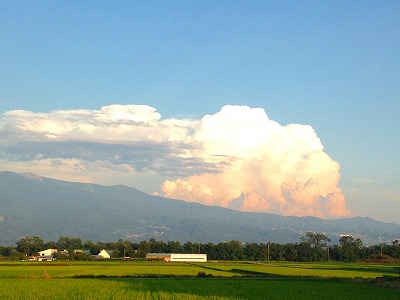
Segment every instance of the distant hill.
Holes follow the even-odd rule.
[[[305,232],[310,231],[323,232],[329,236],[333,242],[337,242],[340,234],[351,234],[362,239],[365,244],[372,244],[392,241],[400,236],[400,225],[380,222],[369,218],[358,217],[334,220],[325,220],[313,217],[287,217],[271,214],[242,212],[219,207],[214,207],[148,195],[136,189],[121,185],[108,187],[99,185],[68,182],[45,178],[31,174],[18,174],[11,172],[0,172],[0,245],[14,245],[21,237],[37,235],[47,241],[52,240],[57,241],[60,236],[79,237],[84,241],[115,241],[119,239],[137,241],[154,238],[166,241],[170,240],[206,242],[216,242],[235,240],[246,242],[263,242],[296,243]]]

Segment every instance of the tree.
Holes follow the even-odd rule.
[[[44,244],[44,249],[55,249],[57,248],[56,243],[57,242],[51,241],[47,242]]]
[[[397,239],[392,242],[392,246],[388,249],[390,255],[395,258],[400,258],[400,241]]]
[[[259,244],[255,243],[247,243],[244,248],[244,254],[246,259],[249,260],[254,261],[261,260],[261,248]]]
[[[220,243],[215,246],[215,253],[217,257],[213,259],[226,260],[242,260],[244,257],[244,250],[241,242],[233,240],[229,242],[222,242]]]
[[[139,257],[146,257],[146,254],[150,252],[151,250],[151,246],[149,242],[145,241],[141,241],[139,244],[138,249],[138,253]]]
[[[270,244],[268,243],[261,243],[260,246],[260,255],[258,259],[258,260],[263,261],[269,261],[270,253]]]
[[[326,247],[328,242],[332,242],[331,241],[325,234],[321,233],[307,232],[305,236],[301,237],[301,241],[304,242],[309,243],[313,248],[318,249],[325,247]]]
[[[0,246],[0,256],[3,260],[5,256],[7,259],[14,260],[16,260],[20,258],[20,254],[16,249],[15,247],[7,246]]]
[[[94,260],[92,256],[87,254],[83,252],[79,252],[74,254],[74,259],[77,260],[85,261]]]
[[[83,245],[83,248],[86,249],[90,250],[90,252],[92,255],[96,255],[100,252],[100,248],[95,244],[91,241],[90,240],[86,241]]]
[[[54,256],[56,260],[70,260],[70,256],[69,252],[59,251],[55,253]]]
[[[339,242],[342,248],[342,252],[340,258],[340,260],[349,261],[354,261],[360,258],[361,258],[361,252],[362,242],[360,238],[355,239],[353,236],[349,235],[345,235],[340,237]]]
[[[296,245],[289,243],[284,245],[284,249],[285,253],[284,254],[285,260],[290,261],[297,261],[298,257],[298,253],[296,247]]]
[[[285,250],[283,245],[278,243],[269,243],[270,253],[270,259],[273,260],[281,261],[285,260],[284,255]]]
[[[186,253],[190,253],[192,254],[199,253],[200,244],[196,243],[192,243],[191,241],[186,241],[182,246],[183,252]]]
[[[33,255],[42,250],[44,250],[44,242],[41,237],[35,236],[28,236],[26,237],[21,239],[16,243],[17,245],[17,251],[24,254],[29,256]]]
[[[331,241],[324,233],[321,233],[307,232],[305,236],[301,237],[301,243],[305,243],[310,245],[313,249],[312,256],[312,261],[319,261],[324,260],[328,257],[327,253],[328,249],[328,242],[332,242]]]
[[[182,249],[181,244],[179,241],[168,241],[167,244],[168,253],[182,253]]]
[[[120,238],[117,244],[117,250],[120,256],[126,258],[124,257],[129,257],[133,256],[134,252],[132,248],[132,246],[130,242],[126,240],[124,241],[121,239]]]
[[[301,242],[301,243],[297,245],[298,260],[302,262],[308,262],[313,260],[313,253],[314,251],[310,243],[305,242]]]
[[[216,245],[212,243],[209,243],[205,244],[201,244],[201,252],[206,253],[209,260],[215,260],[220,259],[218,255],[218,252],[216,248]]]
[[[59,239],[56,244],[58,250],[62,251],[63,250],[67,250],[82,249],[83,245],[81,239],[76,237],[66,237],[60,236]]]

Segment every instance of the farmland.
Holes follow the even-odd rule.
[[[400,266],[389,264],[337,263],[303,263],[271,262],[267,263],[227,262],[214,262],[190,264],[186,263],[101,261],[96,262],[17,262],[3,263],[0,267],[0,299],[125,299],[129,298],[140,299],[251,299],[314,299],[323,297],[327,299],[351,299],[357,297],[364,299],[399,299],[400,289],[377,286],[375,278],[385,276],[396,284],[400,274]]]

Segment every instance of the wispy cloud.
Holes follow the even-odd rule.
[[[39,113],[18,110],[6,112],[0,120],[0,162],[5,168],[23,164],[39,168],[68,170],[71,176],[77,171],[89,178],[92,171],[109,177],[111,172],[125,175],[151,173],[166,177],[161,189],[165,196],[212,205],[217,205],[247,211],[261,211],[295,215],[311,215],[330,218],[348,215],[345,198],[337,186],[340,178],[338,163],[329,157],[312,127],[308,125],[291,124],[283,126],[269,118],[263,109],[243,106],[225,106],[217,114],[204,116],[201,120],[187,119],[162,119],[156,109],[145,105],[110,105],[97,110],[74,110]]]

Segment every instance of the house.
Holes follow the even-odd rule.
[[[175,262],[207,262],[207,254],[187,254],[167,253],[149,253],[146,255],[146,259],[162,259],[165,261],[170,262],[168,261]]]
[[[54,255],[51,255],[47,256],[37,256],[37,261],[52,261],[56,259],[52,256]]]
[[[39,256],[45,257],[48,256],[53,256],[56,252],[57,254],[57,249],[48,249],[38,252]]]
[[[28,260],[45,261],[52,261],[56,258],[54,258],[54,254],[58,252],[57,249],[50,249],[52,248],[41,251],[38,252],[39,255],[35,257],[29,257]]]
[[[111,257],[109,253],[109,252],[104,249],[103,248],[97,256],[97,258],[102,259],[109,258]]]

